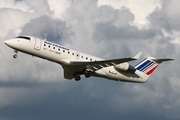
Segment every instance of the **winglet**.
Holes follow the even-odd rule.
[[[139,59],[139,58],[142,53],[142,52],[141,50],[138,54],[133,57],[135,59]]]

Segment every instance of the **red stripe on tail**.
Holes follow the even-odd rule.
[[[157,64],[156,66],[147,72],[145,73],[148,75],[152,74],[154,70],[159,66]]]

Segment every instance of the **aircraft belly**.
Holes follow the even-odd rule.
[[[102,71],[97,73],[104,77],[108,79],[115,80],[115,81],[119,81],[134,82],[146,82],[147,78],[146,80],[143,78],[139,76],[141,75],[136,74],[136,71],[135,73],[131,73],[122,71],[123,72],[117,71],[112,67],[108,67],[101,69],[98,71]]]

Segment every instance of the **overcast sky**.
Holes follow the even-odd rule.
[[[137,120],[141,119],[148,120],[180,120],[180,73],[179,57],[180,45],[180,1],[178,0],[93,0],[40,0],[36,1],[28,0],[0,0],[0,67],[0,120],[55,120],[59,119],[64,120],[77,120],[81,119],[88,120],[96,119],[101,120],[117,119],[130,120]],[[3,41],[20,35],[31,35],[57,43],[93,55],[103,58],[109,59],[133,56],[140,51],[144,51],[140,59],[150,56],[161,58],[175,58],[175,61],[163,63],[152,75],[147,83],[141,84],[119,82],[111,81],[101,78],[97,78],[91,77],[87,79],[83,77],[80,82],[65,80],[63,77],[63,71],[60,65],[21,53],[19,53],[17,59],[13,59],[13,50],[6,46]],[[141,61],[131,62],[132,65],[140,62]]]

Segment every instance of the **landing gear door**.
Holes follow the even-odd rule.
[[[35,44],[34,49],[39,51],[41,48],[41,40],[37,38],[35,38]]]

